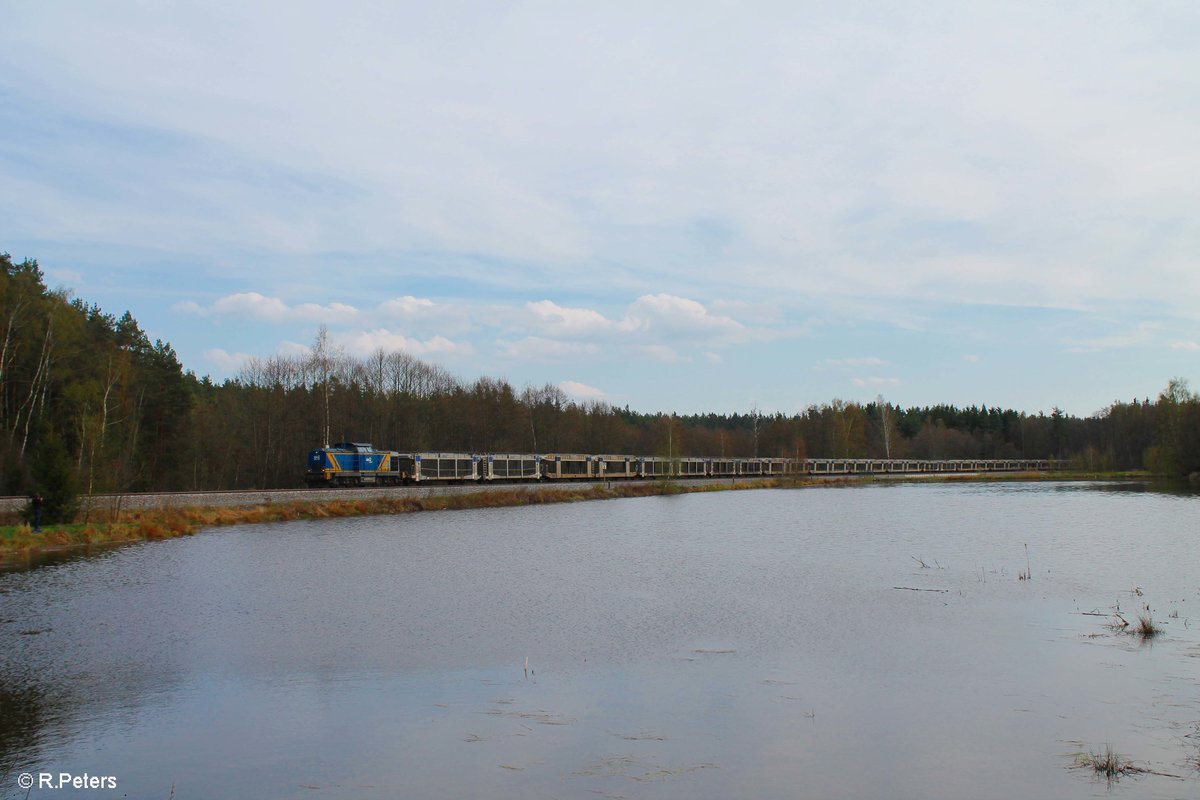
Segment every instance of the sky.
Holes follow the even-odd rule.
[[[628,2],[73,2],[0,0],[6,35],[0,54],[0,252],[38,260],[50,284],[116,315],[129,310],[152,338],[171,342],[185,368],[218,380],[237,376],[247,358],[307,352],[321,327],[350,356],[399,348],[470,380],[485,374],[647,412],[795,412],[815,403],[884,399],[903,406],[949,403],[1092,415],[1115,401],[1156,396],[1174,376],[1200,385],[1200,6],[1192,2]]]

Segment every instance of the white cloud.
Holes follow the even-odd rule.
[[[980,357],[975,354],[966,354],[962,356],[965,362],[974,364],[980,362]]]
[[[244,315],[260,319],[273,320],[282,320],[290,316],[291,310],[280,298],[267,297],[257,292],[246,292],[221,297],[212,304],[206,313],[221,316],[230,315],[234,316]]]
[[[829,366],[884,366],[887,362],[877,357],[861,357],[857,358],[833,359],[825,359],[823,363]]]
[[[397,333],[384,328],[374,330],[334,334],[330,337],[334,343],[342,347],[350,354],[361,357],[368,355],[380,349],[387,351],[403,351],[418,357],[427,357],[450,358],[470,355],[474,350],[469,343],[455,342],[439,335],[423,340]]]
[[[276,350],[281,355],[295,357],[306,357],[312,354],[312,348],[308,345],[288,340],[282,340],[279,344]]]
[[[548,300],[527,303],[525,308],[532,313],[547,331],[557,335],[573,335],[601,333],[618,329],[620,326],[593,309],[564,307]]]
[[[75,8],[76,25],[64,27],[52,7],[32,4],[6,19],[13,47],[0,57],[0,72],[19,99],[102,125],[169,136],[189,151],[178,162],[152,148],[79,140],[78,156],[105,190],[141,180],[156,192],[81,192],[43,180],[20,218],[24,236],[62,229],[66,239],[153,245],[172,252],[264,251],[298,256],[308,274],[372,282],[382,273],[416,275],[430,267],[392,255],[446,256],[438,274],[479,277],[501,286],[595,288],[694,285],[707,296],[840,295],[1057,305],[1140,298],[1194,311],[1200,295],[1192,257],[1200,245],[1195,194],[1180,176],[1200,173],[1193,133],[1200,124],[1192,83],[1179,78],[1200,71],[1200,57],[1181,32],[1190,21],[1178,6],[1122,7],[1084,16],[1072,4],[945,3],[937,14],[901,4],[874,15],[797,5],[751,14],[725,3],[699,6],[683,29],[671,4],[636,9],[599,3],[561,15],[528,5],[417,11],[367,3],[340,17],[335,37],[322,4],[296,2],[283,23],[272,5],[173,7],[148,14],[139,6]],[[371,254],[360,278],[323,253]],[[17,157],[37,150],[37,142],[17,139]],[[729,41],[756,42],[727,58]]]
[[[1163,323],[1156,321],[1145,321],[1128,330],[1099,337],[1076,339],[1063,339],[1061,343],[1066,346],[1065,353],[1089,353],[1112,349],[1124,348],[1147,343],[1164,327]]]
[[[212,348],[204,351],[203,355],[207,362],[213,365],[226,374],[236,374],[252,359],[251,355],[244,353],[230,353],[220,348]]]
[[[698,4],[681,19],[678,4],[584,4],[562,12],[537,4],[392,4],[354,0],[334,20],[325,4],[298,0],[288,4],[74,4],[68,26],[54,3],[8,4],[0,88],[14,119],[0,157],[0,215],[10,247],[69,242],[84,257],[66,260],[103,304],[136,295],[93,287],[137,287],[134,314],[189,354],[208,347],[206,326],[177,316],[226,313],[292,327],[260,335],[261,350],[282,336],[303,340],[316,322],[476,343],[566,341],[626,354],[636,344],[669,348],[685,359],[736,344],[802,334],[791,327],[808,312],[833,317],[847,349],[865,354],[904,325],[943,335],[961,325],[945,304],[1076,310],[1104,327],[1066,329],[1038,314],[979,314],[980,335],[993,342],[1006,337],[1049,374],[1047,340],[1080,352],[1126,346],[1110,336],[1155,313],[1173,326],[1144,341],[1166,376],[1200,312],[1200,195],[1196,76],[1200,71],[1190,4],[1113,4],[976,2],[884,5],[866,15],[854,6]],[[454,292],[470,303],[516,297],[491,325],[480,310],[445,309]],[[1041,395],[1097,382],[1084,368],[1028,393],[1039,404]],[[867,362],[827,371],[837,380],[888,370]],[[164,313],[182,284],[204,301],[178,304],[173,320]],[[811,364],[823,356],[797,345],[796,359]]]
[[[323,304],[307,303],[290,306],[278,297],[270,297],[254,291],[227,295],[219,298],[206,308],[193,301],[184,301],[174,304],[171,308],[182,313],[210,316],[224,316],[243,317],[276,323],[298,321],[318,322],[328,324],[347,323],[357,318],[359,312],[355,307],[340,303]]]
[[[563,306],[550,300],[531,301],[519,306],[446,304],[410,295],[383,300],[373,311],[339,303],[302,303],[290,305],[279,297],[252,291],[222,296],[206,307],[192,301],[177,302],[172,309],[181,314],[243,318],[277,324],[319,323],[331,326],[333,341],[352,354],[364,355],[378,348],[403,350],[421,356],[461,356],[474,352],[469,340],[451,336],[480,329],[509,335],[495,339],[503,358],[538,361],[597,357],[607,347],[662,363],[674,363],[700,356],[680,352],[702,345],[726,345],[776,336],[776,331],[748,327],[728,316],[712,313],[699,301],[665,293],[638,296],[617,320],[591,308]],[[346,331],[345,326],[382,316],[406,322],[405,330],[387,326]],[[713,363],[721,363],[721,357],[710,351],[702,357]],[[415,337],[411,329],[418,326],[423,335]]]
[[[359,312],[355,307],[340,303],[334,303],[324,306],[312,303],[304,303],[291,308],[291,317],[298,319],[313,322],[320,322],[328,324],[344,324],[356,319]]]
[[[609,344],[631,343],[636,351],[660,361],[674,361],[682,358],[678,351],[682,347],[710,344],[731,344],[794,335],[798,332],[756,325],[748,326],[727,315],[714,313],[704,304],[696,300],[666,293],[640,295],[629,304],[619,318],[609,317],[595,309],[563,306],[548,299],[525,304],[535,336],[558,339],[584,340]],[[499,314],[510,327],[520,328],[523,320],[511,314]]]
[[[662,330],[674,333],[728,334],[742,331],[743,325],[730,317],[712,314],[704,305],[694,300],[664,293],[653,295],[643,295],[633,302],[627,312],[625,320],[629,328],[641,330]]]
[[[410,295],[406,295],[385,301],[378,306],[380,311],[393,316],[410,316],[425,311],[431,310],[435,304],[429,298],[418,298]]]
[[[636,345],[635,350],[651,360],[663,363],[675,363],[681,360],[679,354],[673,349],[665,345]]]
[[[863,387],[890,386],[897,386],[901,384],[901,379],[893,377],[873,377],[869,378],[853,378],[852,381],[856,386]]]
[[[567,380],[559,383],[557,387],[573,398],[587,400],[598,400],[605,398],[605,392],[595,387],[572,380]]]
[[[529,336],[516,341],[498,340],[502,357],[511,359],[540,361],[592,357],[600,353],[600,349],[597,345],[589,343],[567,342],[540,337]]]
[[[721,355],[713,352],[704,352],[703,356],[709,363],[716,364],[721,364],[725,362]]]
[[[1177,341],[1172,343],[1171,347],[1173,349],[1189,351],[1200,351],[1200,342],[1192,341]]]

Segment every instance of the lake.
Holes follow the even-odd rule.
[[[31,789],[32,797],[253,798],[728,798],[1175,798],[1200,796],[1200,496],[1153,491],[1136,484],[1048,483],[929,483],[709,493],[545,506],[299,522],[209,530],[192,537],[127,546],[0,575],[0,797],[26,798],[21,773],[113,778],[115,789]],[[1075,760],[1108,746],[1157,774],[1125,775],[1112,785]],[[1148,612],[1163,632],[1149,640],[1112,629],[1114,611],[1131,621]]]

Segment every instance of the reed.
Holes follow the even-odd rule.
[[[1111,745],[1107,744],[1101,753],[1090,752],[1079,756],[1078,765],[1084,767],[1089,767],[1096,773],[1105,777],[1111,782],[1131,771],[1132,763],[1112,749]]]
[[[1143,639],[1147,639],[1152,638],[1160,634],[1162,630],[1153,620],[1151,614],[1148,613],[1144,614],[1139,614],[1137,623],[1133,627],[1133,633]]]

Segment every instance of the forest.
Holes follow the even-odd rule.
[[[307,450],[333,441],[360,441],[404,451],[625,453],[712,456],[979,458],[1054,458],[1088,471],[1146,469],[1165,476],[1200,473],[1200,399],[1182,379],[1171,379],[1158,397],[1116,402],[1095,417],[1079,418],[1055,409],[1049,416],[983,405],[964,408],[948,405],[901,408],[880,398],[865,404],[836,400],[788,413],[683,414],[642,412],[598,402],[576,403],[555,385],[515,387],[500,377],[465,380],[406,353],[379,351],[366,358],[353,358],[335,348],[322,328],[307,354],[251,360],[236,378],[217,383],[184,370],[170,344],[149,339],[128,311],[118,317],[47,286],[37,261],[0,254],[0,482],[5,495],[43,494],[49,516],[67,514],[77,496],[88,493],[299,487]]]

